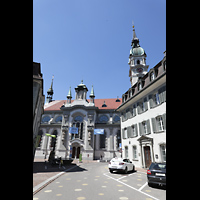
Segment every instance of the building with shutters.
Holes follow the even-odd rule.
[[[121,143],[120,120],[120,113],[114,110],[122,103],[122,98],[102,99],[95,99],[94,90],[93,86],[92,86],[89,100],[87,97],[88,87],[82,82],[75,89],[75,99],[72,100],[71,86],[70,88],[66,100],[53,100],[53,78],[52,80],[51,86],[47,92],[47,98],[44,107],[44,112],[42,116],[40,129],[38,135],[40,135],[41,139],[37,148],[36,155],[38,157],[44,157],[45,154],[49,155],[52,150],[54,151],[56,157],[69,158],[79,158],[79,155],[82,154],[82,159],[90,159],[88,160],[98,159],[109,160],[115,156],[120,157],[122,153],[119,153],[119,144]],[[104,134],[100,135],[94,135],[94,129],[104,129]],[[74,134],[69,131],[70,127],[78,127],[78,134]],[[46,133],[57,136],[55,138],[46,136]]]
[[[146,54],[143,48],[139,44],[139,40],[136,36],[135,30],[133,25],[133,36],[129,58],[129,62],[128,63],[130,67],[129,74],[131,86],[122,96],[122,104],[115,110],[121,113],[121,124],[122,142],[123,158],[127,158],[131,160],[136,167],[148,168],[152,162],[166,162],[166,52],[165,50],[163,59],[155,66],[147,72],[148,66],[146,63]]]

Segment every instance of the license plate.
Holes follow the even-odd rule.
[[[156,176],[165,176],[165,174],[159,173],[155,173]]]

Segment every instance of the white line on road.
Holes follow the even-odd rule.
[[[105,173],[102,175],[104,175],[122,184],[127,186],[128,187],[141,193],[145,195],[150,197],[151,198],[155,199],[156,200],[160,200],[150,195],[135,188],[121,181],[110,176]]]
[[[138,191],[140,191],[147,185],[147,181],[145,184],[138,189]]]

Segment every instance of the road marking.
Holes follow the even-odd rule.
[[[138,181],[142,181],[142,179],[137,179]]]
[[[56,194],[56,196],[62,196],[62,194]]]
[[[82,191],[82,189],[76,189],[73,191]]]
[[[38,200],[38,198],[36,197],[34,197],[33,200]]]
[[[145,184],[138,189],[138,191],[140,191],[149,183],[146,182]]]
[[[112,179],[128,187],[141,193],[147,196],[156,200],[160,200],[142,191],[140,191],[137,189],[125,183],[110,176],[106,174],[102,174],[104,175],[111,178]]]
[[[103,186],[101,187],[106,188],[108,186]]]
[[[120,197],[119,199],[123,200],[127,200],[129,198],[125,197]]]
[[[43,192],[52,192],[52,190],[46,190]]]
[[[77,200],[83,200],[87,198],[84,197],[78,197]]]
[[[125,190],[118,190],[119,192],[123,192]]]
[[[124,185],[118,185],[116,186],[122,187]]]
[[[99,179],[94,179],[96,181]]]
[[[66,178],[66,180],[71,180],[71,178]]]
[[[94,176],[97,177],[101,177],[99,176]]]
[[[104,195],[104,193],[100,193],[97,195]]]
[[[57,187],[64,187],[61,185],[59,186]]]
[[[77,180],[77,182],[81,182],[81,180]]]
[[[144,190],[147,192],[151,192],[151,190]]]
[[[86,184],[81,184],[84,185],[89,185],[85,183]]]

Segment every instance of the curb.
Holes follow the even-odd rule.
[[[65,173],[65,172],[70,170],[76,167],[78,167],[78,165],[77,165],[75,166],[74,166],[64,171],[59,173],[54,176],[53,176],[48,179],[37,185],[33,188],[33,195],[34,195],[49,184],[56,179]]]

